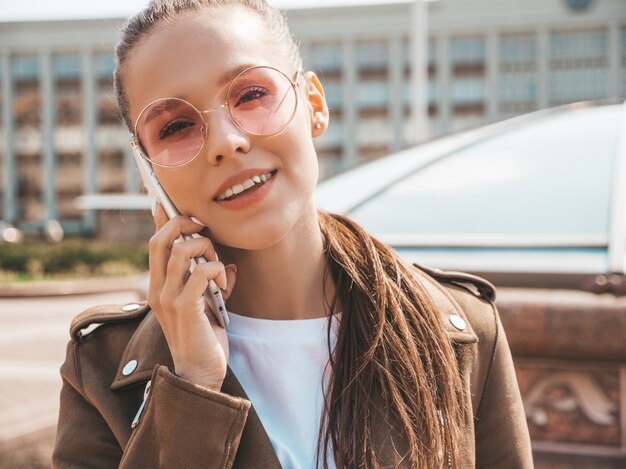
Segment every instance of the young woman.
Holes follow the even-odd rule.
[[[122,117],[182,216],[168,220],[161,206],[154,206],[156,233],[150,240],[150,284],[146,305],[105,306],[88,310],[73,321],[67,358],[61,370],[64,381],[54,463],[56,467],[297,468],[326,467],[347,468],[532,468],[529,439],[509,349],[494,306],[494,287],[472,275],[405,266],[395,253],[348,218],[318,211],[312,198],[319,174],[313,139],[323,134],[330,122],[323,89],[315,73],[302,70],[298,48],[281,15],[263,0],[156,0],[126,24],[118,47],[115,85]],[[231,323],[224,330],[208,311],[203,295],[211,279],[221,287]],[[193,258],[202,255],[209,261],[190,270]],[[201,234],[181,242],[181,235]]]

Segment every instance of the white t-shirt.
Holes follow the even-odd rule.
[[[324,370],[329,358],[326,335],[328,317],[296,320],[273,320],[252,318],[229,312],[230,321],[227,331],[229,342],[229,365],[245,390],[265,429],[284,469],[309,469],[314,467],[320,418],[323,407],[323,397],[322,384],[327,387],[330,365]],[[338,320],[335,316],[331,330],[331,351],[335,346]],[[328,467],[334,467],[331,456]]]

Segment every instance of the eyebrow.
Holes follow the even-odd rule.
[[[238,66],[227,71],[221,75],[218,81],[218,88],[221,88],[233,80],[243,71],[249,68],[256,66],[256,64],[250,63],[246,63]],[[147,124],[155,118],[158,113],[164,110],[167,110],[168,107],[172,107],[173,103],[168,103],[164,101],[153,107],[152,106],[142,123]],[[177,95],[172,97],[181,99],[189,102],[187,95]]]
[[[166,100],[164,100],[159,103],[155,105],[151,106],[147,114],[143,120],[143,124],[146,125],[152,120],[161,112],[165,110],[168,110],[176,105],[179,102],[169,102]]]
[[[234,79],[243,71],[249,68],[256,66],[257,64],[250,63],[246,63],[238,66],[226,72],[222,75],[218,81],[218,87],[222,87]]]

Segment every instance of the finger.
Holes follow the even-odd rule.
[[[154,289],[157,292],[161,290],[165,281],[168,262],[174,241],[179,238],[183,234],[191,234],[202,229],[202,226],[195,223],[188,217],[178,216],[170,220],[152,236],[149,242],[150,290]],[[207,247],[206,251],[210,254],[212,247],[212,243],[210,248]],[[164,210],[160,207],[160,211]]]
[[[219,286],[222,280],[218,280],[221,278],[225,280],[226,277],[224,265],[218,262],[209,262],[197,265],[188,280],[182,291],[182,295],[189,295],[189,297],[195,299],[203,295],[208,286],[209,280],[214,279]]]
[[[227,288],[221,292],[225,302],[229,298],[234,288],[236,282],[237,274],[237,266],[234,264],[227,264],[225,268],[227,283]]]
[[[192,259],[202,256],[211,257],[214,253],[212,243],[206,238],[195,238],[174,244],[171,249],[171,254],[168,261],[166,273],[167,277],[166,282],[170,282],[173,287],[183,288],[185,273],[189,271]],[[220,278],[220,284],[224,289],[226,286],[226,277],[225,275]],[[211,263],[217,261],[207,261]]]

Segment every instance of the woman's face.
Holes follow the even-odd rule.
[[[282,132],[272,136],[251,136],[236,126],[226,108],[203,114],[207,127],[207,136],[200,152],[191,162],[176,168],[154,167],[161,183],[182,214],[196,217],[208,226],[210,238],[220,244],[243,249],[260,249],[275,244],[304,218],[316,214],[312,197],[318,177],[318,163],[311,137],[324,131],[315,128],[313,121],[327,112],[319,106],[319,100],[323,101],[323,92],[310,83],[310,75],[299,74],[298,103],[294,118]],[[277,68],[292,78],[297,70],[285,52],[275,45],[263,22],[255,13],[240,7],[221,7],[183,14],[170,23],[162,22],[136,45],[125,66],[124,84],[133,124],[143,108],[154,100],[167,97],[183,98],[200,110],[213,108],[225,102],[230,81],[223,83],[223,76],[253,65],[267,65]],[[241,205],[215,199],[228,179],[250,169],[259,174],[276,172],[257,192],[262,195]],[[227,183],[229,187],[250,177],[249,173]]]

